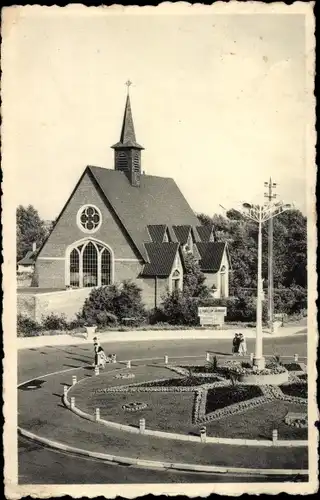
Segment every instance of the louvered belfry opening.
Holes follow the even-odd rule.
[[[144,148],[137,143],[136,140],[131,108],[130,98],[129,95],[127,97],[121,132],[120,141],[111,147],[115,150],[115,170],[124,172],[132,186],[140,187],[141,165],[141,152]]]

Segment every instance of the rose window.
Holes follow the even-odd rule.
[[[96,230],[99,226],[101,221],[101,217],[100,214],[96,208],[92,206],[86,206],[82,211],[79,218],[82,228],[87,231],[92,231]]]

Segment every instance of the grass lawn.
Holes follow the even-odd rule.
[[[218,387],[208,390],[206,405],[206,413],[210,413],[217,410],[230,405],[244,401],[246,401],[256,397],[262,396],[263,394],[259,386],[243,386],[237,385],[234,387],[230,386],[222,387]]]
[[[134,367],[130,370],[123,367],[119,368],[112,364],[106,366],[105,371],[101,370],[99,376],[95,376],[93,370],[88,370],[87,378],[83,380],[72,389],[72,395],[70,392],[70,396],[81,397],[84,393],[86,397],[90,395],[92,391],[105,388],[133,384],[151,380],[149,381],[160,379],[169,378],[173,379],[174,378],[178,379],[182,376],[162,366],[148,365],[131,365]],[[128,379],[117,378],[118,374],[134,373],[135,377],[136,378]]]
[[[146,418],[146,427],[156,430],[161,430],[169,432],[188,433],[195,429],[192,423],[192,410],[195,396],[193,392],[189,393],[151,393],[115,393],[99,394],[81,399],[77,398],[77,406],[89,413],[93,414],[96,407],[100,408],[101,417],[108,420],[128,425],[139,426],[139,418]],[[133,402],[147,402],[148,408],[133,412],[127,411],[122,408],[122,405]]]
[[[262,405],[238,415],[229,416],[215,422],[206,425],[208,435],[226,437],[254,439],[270,439],[273,428],[278,430],[279,439],[307,439],[307,429],[297,428],[291,427],[284,423],[284,418],[288,412],[306,412],[306,406],[288,402],[277,400]]]

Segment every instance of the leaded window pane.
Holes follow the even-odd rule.
[[[86,246],[83,253],[83,286],[87,287],[98,286],[98,259],[96,247],[90,242]]]
[[[102,286],[109,285],[111,282],[111,259],[110,252],[106,249],[104,249],[101,255],[101,284]]]
[[[70,255],[70,285],[75,287],[79,287],[80,282],[79,265],[79,253],[77,249],[73,249]]]

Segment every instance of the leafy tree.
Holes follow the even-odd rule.
[[[184,256],[184,266],[185,268],[183,280],[183,287],[184,293],[188,294],[191,297],[203,297],[210,296],[210,292],[209,288],[205,284],[206,277],[202,272],[199,264],[192,254],[186,253]]]
[[[29,250],[32,250],[32,246],[34,242],[37,244],[37,249],[43,243],[46,233],[44,222],[40,217],[38,211],[31,205],[24,207],[21,205],[17,208],[16,215],[17,245],[17,261],[23,258]]]
[[[304,308],[306,292],[302,292],[301,288],[306,290],[307,286],[307,220],[299,210],[289,210],[273,218],[274,234],[273,242],[274,272],[274,281],[275,293],[279,289],[282,297],[288,294],[290,306],[278,298],[277,305],[281,304],[282,310],[296,311]],[[216,215],[210,217],[203,214],[198,215],[200,223],[207,225],[213,224],[217,241],[228,241],[229,250],[231,258],[232,268],[230,275],[230,292],[238,297],[245,291],[254,295],[257,284],[257,254],[258,224],[237,214],[235,210],[229,210],[226,217]],[[264,223],[262,230],[263,253],[262,258],[262,271],[266,289],[268,274],[268,223]],[[300,301],[300,307],[292,298],[294,292]]]

